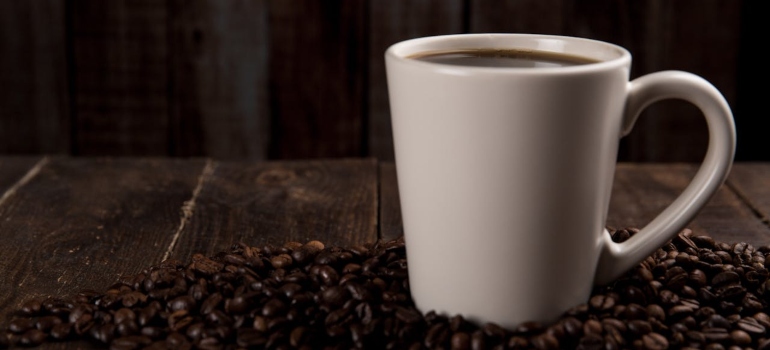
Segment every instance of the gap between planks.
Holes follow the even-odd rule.
[[[49,157],[45,156],[36,163],[33,167],[28,170],[26,174],[3,193],[2,197],[0,197],[0,207],[14,194],[15,194],[17,190],[25,185],[35,177],[41,170],[45,165],[49,163]]]
[[[178,240],[186,225],[189,221],[194,213],[196,202],[205,182],[212,176],[216,166],[214,162],[210,159],[207,159],[204,167],[198,178],[198,181],[190,199],[184,202],[181,208],[182,214],[180,218],[180,224],[175,232],[169,245],[163,256],[161,261],[164,261],[168,259],[175,248]]]
[[[728,178],[725,182],[725,186],[730,189],[743,204],[745,204],[756,217],[758,219],[770,230],[770,217],[764,214],[762,210],[758,206],[754,204],[748,196],[734,184],[732,179]]]

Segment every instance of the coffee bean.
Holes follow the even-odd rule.
[[[236,346],[247,348],[386,348],[525,349],[586,348],[607,349],[644,348],[700,348],[769,347],[767,329],[770,324],[767,309],[770,285],[767,267],[770,246],[757,249],[748,244],[726,244],[685,230],[610,286],[597,287],[587,301],[566,311],[561,319],[549,324],[525,322],[510,331],[493,324],[477,325],[459,315],[421,314],[410,301],[407,265],[403,239],[357,247],[325,247],[320,242],[301,244],[293,241],[279,246],[252,247],[236,243],[231,250],[208,257],[196,253],[188,264],[171,260],[122,278],[103,293],[85,290],[69,299],[50,298],[25,302],[16,313],[18,321],[12,319],[2,339],[6,343],[37,342],[41,331],[43,341],[91,338],[115,348],[147,348],[210,349]],[[635,234],[639,230],[610,230],[618,238]]]
[[[576,349],[585,350],[599,350],[604,348],[604,341],[602,337],[597,334],[587,334],[579,339],[579,343]]]
[[[760,339],[759,343],[758,341],[758,346],[757,350],[770,350],[770,338],[766,338],[768,339]]]
[[[694,237],[690,237],[691,241],[701,248],[714,249],[715,245],[714,239],[708,236],[692,236]]]
[[[559,343],[558,339],[550,334],[545,333],[536,336],[532,338],[531,343],[536,349],[543,350],[554,350],[559,349]]]
[[[705,322],[704,326],[710,328],[720,328],[727,329],[731,327],[730,323],[727,319],[720,315],[716,314],[709,316],[708,318]]]
[[[646,308],[638,304],[632,303],[628,304],[621,316],[628,319],[647,319],[649,315]]]
[[[41,344],[45,341],[46,337],[46,333],[40,330],[36,329],[30,329],[22,334],[19,338],[19,344],[26,346],[37,346]]]
[[[724,346],[722,344],[718,343],[713,343],[709,344],[703,349],[708,350],[725,350]]]
[[[655,350],[662,349],[668,349],[669,345],[668,340],[662,335],[658,333],[654,333],[645,334],[642,338],[642,342],[645,349]]]
[[[32,299],[25,302],[22,305],[19,310],[19,313],[24,316],[35,316],[39,314],[42,308],[42,304],[40,300]]]
[[[601,311],[605,311],[610,310],[614,307],[615,303],[614,298],[609,297],[605,295],[595,295],[589,300],[589,304],[594,310]]]
[[[650,317],[652,317],[661,321],[665,321],[666,315],[666,311],[660,305],[656,304],[649,304],[646,309],[649,316]]]
[[[532,334],[541,332],[544,328],[544,326],[541,322],[527,321],[529,322],[524,322],[517,326],[514,330],[514,332],[522,334]]]
[[[740,345],[743,346],[751,344],[752,340],[751,336],[746,332],[742,330],[732,330],[734,331],[730,332],[730,336],[732,340],[736,345]]]
[[[111,342],[112,347],[115,347],[127,349],[136,349],[148,346],[152,343],[152,339],[148,337],[144,336],[136,335],[130,335],[128,336],[120,337],[113,340],[112,344]]]
[[[626,322],[613,318],[606,318],[601,321],[603,328],[606,331],[611,328],[616,330],[621,333],[625,333],[628,330]]]
[[[628,323],[628,330],[634,334],[638,337],[652,332],[652,327],[648,321],[638,320],[633,320]]]
[[[113,340],[115,333],[116,328],[114,324],[110,323],[100,325],[96,325],[89,330],[92,337],[97,340],[103,343],[109,343]]]
[[[683,233],[679,233],[673,240],[673,243],[681,250],[683,250],[689,247],[690,248],[697,249],[698,247],[696,243],[689,237]]]
[[[55,316],[44,316],[38,318],[37,322],[35,323],[35,327],[39,330],[46,332],[50,331],[55,325],[63,323],[59,317]]]
[[[766,327],[770,327],[770,316],[764,312],[758,312],[752,316],[759,323]]]
[[[766,328],[762,325],[754,318],[746,317],[748,318],[743,318],[737,321],[735,324],[737,328],[751,334],[762,335],[766,333]]]
[[[8,331],[18,334],[22,334],[35,327],[35,323],[32,319],[21,318],[15,319],[10,322],[8,326]]]
[[[270,261],[273,267],[276,269],[288,268],[292,265],[293,261],[292,257],[288,254],[281,254],[272,258]]]
[[[669,290],[661,290],[660,293],[659,298],[660,296],[660,302],[665,305],[673,305],[679,303],[679,296],[673,292]]]
[[[706,341],[713,342],[721,342],[727,340],[730,336],[727,329],[721,328],[703,328],[702,332],[704,337],[705,337]]]
[[[583,324],[583,330],[584,334],[595,334],[599,335],[602,334],[603,330],[603,326],[600,322],[595,320],[589,319]]]
[[[196,302],[194,298],[188,295],[184,295],[176,298],[170,301],[169,304],[171,311],[185,310],[185,311],[193,309],[196,305]]]
[[[200,314],[206,315],[210,313],[217,308],[224,299],[221,293],[217,292],[216,293],[210,294],[203,302],[200,307]]]
[[[72,330],[72,323],[61,323],[53,326],[50,330],[50,334],[53,339],[60,340],[64,340],[70,337]]]
[[[736,273],[732,271],[723,271],[714,276],[710,283],[716,287],[725,285],[740,282],[740,276]]]
[[[401,307],[397,307],[395,313],[397,318],[403,322],[410,324],[419,322],[423,317],[415,310],[407,308]]]

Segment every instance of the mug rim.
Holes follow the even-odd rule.
[[[571,36],[540,34],[516,33],[474,33],[472,34],[456,34],[429,36],[410,39],[398,42],[389,46],[385,52],[386,61],[393,60],[410,66],[435,69],[447,74],[464,75],[472,73],[509,74],[552,74],[585,73],[630,66],[631,55],[628,50],[618,45],[598,40]],[[423,61],[409,57],[413,55],[426,52],[470,49],[531,48],[521,44],[504,46],[500,45],[500,41],[518,41],[536,44],[547,47],[543,50],[539,47],[535,50],[575,55],[598,60],[597,62],[569,66],[553,67],[496,67],[462,66]],[[585,47],[581,52],[563,47],[569,44]],[[462,44],[466,42],[472,42],[476,44]],[[592,50],[586,48],[596,48]]]

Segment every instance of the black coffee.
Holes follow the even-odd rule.
[[[560,53],[514,49],[463,49],[461,50],[437,51],[419,53],[408,57],[421,61],[460,66],[492,67],[509,68],[555,67],[561,67],[581,65],[600,62],[591,58]]]

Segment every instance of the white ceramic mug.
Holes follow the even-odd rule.
[[[492,322],[511,328],[525,321],[552,322],[570,308],[588,300],[593,284],[611,282],[653,252],[685,226],[723,183],[732,164],[736,140],[734,122],[728,103],[712,84],[692,74],[675,70],[653,73],[628,82],[632,55],[624,48],[604,42],[572,37],[519,34],[468,34],[419,38],[396,43],[386,51],[386,66],[411,294],[421,312],[435,311],[442,314],[460,314],[477,323]],[[675,97],[691,102],[701,110],[710,128],[707,156],[690,184],[673,203],[637,234],[624,243],[613,243],[605,228],[619,139],[630,131],[639,113],[652,102]],[[482,48],[538,50],[587,57],[600,62],[574,66],[550,68],[498,68],[458,66],[419,61],[409,57],[423,52]]]

